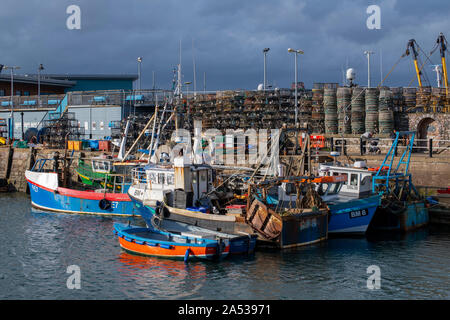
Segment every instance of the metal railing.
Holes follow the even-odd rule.
[[[86,91],[79,91],[67,92],[68,102],[68,106],[97,105],[118,105],[122,106],[126,103],[139,104],[153,104],[157,101],[161,102],[165,99],[172,98],[173,94],[171,91],[163,90],[108,90]],[[11,101],[11,96],[0,96],[0,110],[10,111],[12,105],[13,110],[42,108],[49,109],[56,109],[67,94],[54,94],[52,95],[40,95],[40,97],[36,95],[30,96],[13,96]]]
[[[377,138],[369,140],[365,140],[361,138],[340,138],[332,137],[327,139],[327,143],[331,150],[332,151],[338,151],[345,155],[373,155],[378,154],[385,155],[389,150],[394,139],[388,138]],[[450,149],[450,140],[428,138],[430,139],[414,139],[413,153],[419,153],[426,154],[430,157],[433,157],[433,155],[440,154]],[[404,140],[400,139],[397,148],[401,153],[408,146],[408,140]],[[370,143],[373,141],[379,142],[375,145]]]

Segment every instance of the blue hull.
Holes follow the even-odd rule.
[[[408,232],[424,226],[429,223],[429,214],[428,209],[423,201],[416,201],[418,202],[407,203],[404,208],[398,211],[393,211],[393,209],[385,208],[381,208],[378,210],[371,228],[375,231],[391,231]]]
[[[108,215],[131,216],[138,215],[137,211],[134,207],[132,201],[111,201],[109,209],[102,210],[98,199],[88,199],[68,196],[59,194],[59,193],[47,190],[29,182],[28,183],[33,207],[43,210],[70,213],[85,214]]]
[[[328,227],[328,232],[331,234],[337,234],[341,233],[346,234],[350,233],[357,234],[364,234],[369,226],[376,211],[376,210],[380,203],[381,196],[377,195],[374,195],[369,197],[351,200],[346,202],[335,204],[329,204],[330,211],[330,215]]]

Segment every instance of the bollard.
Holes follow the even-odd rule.
[[[362,156],[364,153],[363,146],[363,142],[362,138],[358,139],[360,140],[360,155]]]
[[[429,157],[432,158],[433,148],[432,144],[433,140],[431,137],[429,140]]]
[[[334,140],[334,138],[332,137],[330,137],[331,151],[335,151]]]
[[[343,153],[345,155],[347,155],[347,153],[346,140],[342,140],[342,145],[343,143],[342,147]]]

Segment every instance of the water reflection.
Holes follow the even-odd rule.
[[[134,255],[123,251],[113,233],[114,222],[144,225],[140,218],[118,218],[51,213],[31,209],[28,196],[0,196],[2,211],[0,218],[0,289],[0,299],[191,299],[350,299],[449,298],[450,286],[450,232],[431,227],[405,234],[387,233],[355,238],[335,238],[315,245],[282,251],[258,251],[249,256],[231,256],[219,262],[198,261],[192,260],[185,265],[184,261]],[[65,285],[67,280],[66,267],[72,264],[79,264],[82,274],[82,290],[68,290]],[[366,289],[367,267],[373,264],[380,266],[382,274],[381,289],[375,291]]]
[[[193,298],[197,292],[204,284],[208,277],[206,270],[205,262],[200,262],[191,261],[185,264],[184,261],[142,256],[130,254],[126,252],[121,252],[118,257],[120,265],[117,271],[125,278],[132,278],[138,287],[151,289],[152,293],[149,298],[155,295],[160,298],[180,299],[183,298]]]

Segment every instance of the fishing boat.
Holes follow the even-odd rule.
[[[179,234],[190,235],[198,237],[209,236],[219,237],[223,239],[228,239],[230,243],[230,254],[249,254],[254,252],[256,244],[257,234],[250,234],[242,232],[239,234],[231,234],[215,231],[208,229],[175,221],[162,218],[155,215],[152,220],[152,227],[155,229],[162,230],[174,234]]]
[[[269,179],[249,185],[246,214],[245,218],[247,223],[259,234],[262,245],[284,249],[309,245],[328,239],[328,208],[314,189],[312,183],[308,182],[308,177],[283,177],[281,178]],[[277,199],[276,195],[281,183],[287,183],[296,188],[296,193],[304,195],[293,200]]]
[[[135,160],[122,161],[105,154],[90,159],[90,163],[85,161],[87,159],[80,158],[78,161],[78,166],[74,169],[83,184],[96,188],[105,188],[119,192],[126,192],[131,180],[131,170],[136,167],[142,164],[145,161]],[[122,184],[119,177],[123,177],[125,180],[125,190],[122,190]]]
[[[381,196],[377,193],[372,192],[372,178],[373,172],[360,168],[339,166],[319,165],[319,175],[323,177],[317,185],[317,190],[319,194],[328,206],[330,210],[330,214],[328,226],[328,232],[331,234],[365,234],[380,204]]]
[[[118,237],[120,246],[125,250],[131,253],[140,255],[179,259],[183,259],[186,261],[191,258],[212,260],[226,257],[230,251],[230,243],[229,239],[220,237],[214,234],[206,234],[200,235],[199,233],[185,232],[173,233],[156,229],[130,226],[116,223],[114,226],[114,232]]]
[[[381,204],[374,218],[371,229],[381,231],[393,231],[408,232],[424,226],[429,223],[429,213],[426,201],[419,193],[412,182],[412,176],[409,170],[410,160],[414,145],[414,141],[416,132],[412,131],[403,131],[401,132],[396,132],[396,136],[380,167],[374,169],[375,173],[372,178],[372,191],[379,193],[382,197]],[[397,156],[398,143],[400,137],[406,137],[408,141],[401,156]]]
[[[189,157],[180,156],[174,158],[173,163],[157,164],[150,163],[145,167],[133,170],[132,184],[128,191],[128,195],[149,227],[154,215],[162,215],[165,219],[177,221],[212,230],[231,234],[248,233],[254,232],[245,222],[244,217],[238,214],[224,213],[220,208],[220,194],[213,190],[213,184],[215,172],[211,166],[203,164],[191,164]]]
[[[68,213],[106,215],[134,216],[138,214],[127,194],[127,193],[111,191],[107,189],[88,189],[84,186],[75,186],[68,188],[61,185],[61,180],[65,181],[65,178],[61,179],[61,175],[64,175],[65,170],[58,170],[62,167],[57,163],[60,161],[57,157],[52,159],[38,159],[33,166],[32,169],[25,172],[25,176],[29,187],[32,205],[34,207],[43,210]],[[120,190],[126,190],[128,187],[125,182],[125,178],[121,175],[112,175],[114,179],[120,178],[120,182],[116,184],[121,186]]]

